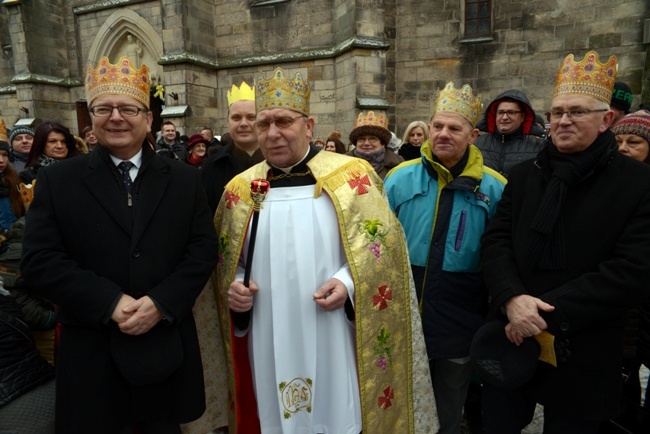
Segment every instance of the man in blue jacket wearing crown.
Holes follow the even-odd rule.
[[[468,84],[457,90],[451,81],[438,95],[429,127],[430,139],[422,145],[422,158],[403,163],[387,174],[385,185],[390,204],[405,230],[411,264],[417,292],[441,428],[439,434],[460,434],[462,411],[472,370],[469,358],[470,343],[475,332],[483,323],[487,308],[487,295],[479,269],[479,254],[480,238],[500,199],[506,180],[497,172],[483,165],[483,158],[479,150],[472,144],[478,135],[475,125],[481,110],[481,95],[474,96]]]

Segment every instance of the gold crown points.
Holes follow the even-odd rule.
[[[8,142],[8,137],[7,133],[6,126],[4,119],[1,119],[0,122],[0,142]]]
[[[107,94],[117,94],[129,96],[142,103],[149,109],[150,76],[147,66],[143,64],[140,69],[136,70],[132,65],[129,57],[121,57],[119,61],[115,64],[111,64],[107,57],[102,57],[98,63],[97,68],[93,69],[92,65],[88,65],[86,73],[86,97],[89,104],[99,96]]]
[[[255,101],[255,90],[244,81],[243,81],[238,88],[234,83],[231,88],[231,89],[227,91],[228,106],[230,106],[235,102],[243,100]]]
[[[309,116],[310,87],[307,82],[303,81],[302,73],[297,72],[293,80],[286,77],[284,71],[280,68],[276,68],[271,77],[267,80],[263,72],[260,72],[256,86],[256,111],[259,112],[266,109],[284,108],[296,111],[306,116]]]
[[[359,113],[359,114],[355,122],[355,127],[368,126],[375,126],[383,128],[388,129],[388,122],[386,118],[385,114],[381,113],[378,117],[373,111],[369,111],[365,116],[363,112]]]
[[[598,55],[595,51],[589,51],[580,62],[576,62],[573,54],[568,55],[558,70],[553,97],[565,94],[581,94],[593,97],[609,104],[611,100],[612,92],[617,76],[617,58],[613,54],[606,63],[599,62]]]
[[[474,96],[471,86],[465,83],[460,89],[456,89],[453,82],[448,82],[445,86],[443,90],[437,90],[434,95],[435,101],[432,116],[439,112],[449,112],[457,114],[469,121],[472,126],[475,126],[479,118],[482,106],[480,93]]]

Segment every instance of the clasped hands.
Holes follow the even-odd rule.
[[[335,278],[331,278],[322,285],[313,295],[314,302],[325,311],[332,311],[343,307],[348,297],[348,292],[346,286],[339,280]],[[230,284],[228,291],[228,301],[230,309],[235,312],[241,313],[249,311],[253,307],[254,295],[260,290],[254,281],[250,281],[249,287],[244,286],[243,281],[235,281]]]
[[[140,335],[146,333],[158,323],[163,318],[162,315],[149,296],[144,296],[138,299],[136,299],[126,294],[123,294],[117,304],[110,319],[116,322],[123,333],[130,335]]]
[[[539,311],[550,312],[556,308],[538,298],[523,294],[513,297],[505,303],[506,313],[509,321],[505,328],[507,338],[513,343],[518,346],[523,342],[525,338],[538,335],[548,328],[546,321],[541,316]]]

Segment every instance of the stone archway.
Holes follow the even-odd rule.
[[[163,55],[163,46],[161,37],[148,22],[134,11],[124,8],[120,8],[110,15],[98,31],[90,48],[86,64],[96,65],[102,56],[108,56],[110,63],[116,63],[122,55],[130,58],[135,67],[139,67],[142,63],[148,66],[153,90],[157,84],[162,84],[162,67],[156,62]],[[151,100],[150,107],[153,117],[152,131],[157,131],[160,127],[162,106],[160,100]],[[87,114],[87,107],[81,110]],[[84,127],[80,123],[80,128]]]
[[[134,11],[124,8],[120,8],[109,17],[100,28],[89,51],[87,62],[96,65],[101,56],[107,56],[111,62],[116,62],[120,56],[128,55],[134,64],[139,65],[143,63],[149,67],[153,84],[162,77],[162,68],[157,64],[157,60],[163,55],[162,39],[153,27],[143,18]]]

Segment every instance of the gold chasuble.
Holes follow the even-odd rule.
[[[306,163],[316,181],[314,188],[314,198],[326,195],[331,200],[337,216],[340,238],[342,245],[354,283],[355,333],[357,367],[363,433],[434,433],[439,429],[423,335],[410,269],[406,243],[401,226],[385,200],[382,182],[367,162],[328,152],[320,152]],[[250,434],[242,430],[242,412],[250,412],[256,401],[249,396],[241,397],[242,384],[251,384],[243,376],[250,374],[247,357],[234,347],[235,337],[227,300],[228,289],[236,274],[253,210],[250,188],[251,181],[258,178],[267,179],[271,168],[265,161],[236,176],[229,182],[215,215],[215,225],[219,240],[219,261],[213,276],[228,370],[229,424],[231,434]]]

